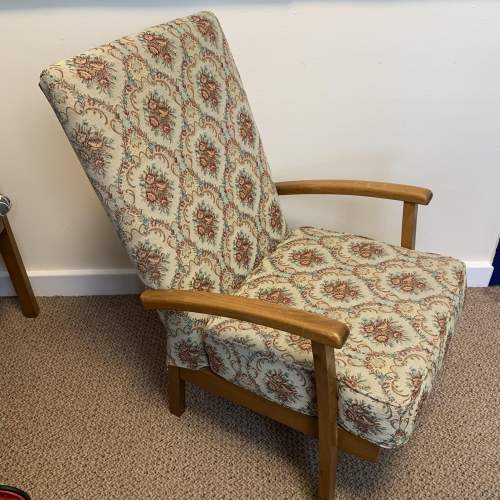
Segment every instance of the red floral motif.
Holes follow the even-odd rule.
[[[435,321],[438,328],[439,334],[440,337],[444,337],[447,335],[448,331],[448,319],[447,315],[441,314],[437,314],[435,318]]]
[[[198,271],[192,281],[191,286],[193,290],[202,291],[209,291],[214,288],[214,284],[213,280],[209,278],[206,274],[201,271]]]
[[[198,235],[200,236],[202,240],[208,240],[213,242],[215,238],[215,232],[216,218],[213,212],[208,208],[201,206],[199,206],[195,213],[195,222]]]
[[[291,296],[289,292],[281,288],[271,288],[259,291],[259,299],[278,304],[290,305],[292,304],[292,300]]]
[[[239,289],[245,280],[246,276],[242,275],[236,275],[233,277],[233,281],[231,289],[233,292]]]
[[[198,368],[200,359],[202,352],[200,346],[195,344],[189,339],[183,339],[176,343],[175,348],[178,357],[185,365],[190,367],[194,369]]]
[[[157,286],[161,286],[161,281],[164,275],[167,262],[166,257],[160,249],[148,243],[141,242],[132,250],[132,256],[139,272],[147,281]]]
[[[254,126],[252,121],[249,115],[245,112],[241,111],[238,118],[240,136],[245,144],[254,145],[255,139],[255,135]]]
[[[277,202],[272,202],[270,209],[270,216],[271,226],[274,231],[278,233],[282,231],[283,224],[283,220],[282,213],[280,207]]]
[[[252,180],[248,175],[244,173],[240,173],[237,180],[238,186],[238,193],[240,201],[244,204],[249,206],[253,206],[255,198],[255,189]]]
[[[168,211],[173,196],[172,187],[167,179],[163,175],[159,174],[157,170],[153,168],[149,168],[145,174],[141,177],[141,184],[143,188],[143,194],[146,201],[150,207],[159,209],[164,212]]]
[[[216,176],[218,166],[219,156],[218,149],[205,138],[199,140],[197,147],[198,160],[203,170],[213,176]]]
[[[239,234],[236,238],[234,245],[235,254],[236,260],[240,266],[248,269],[250,264],[251,250],[251,243],[248,237],[244,236],[243,234]]]
[[[346,417],[362,435],[372,434],[376,434],[381,431],[381,427],[371,407],[362,401],[350,400],[346,400],[344,411]]]
[[[412,393],[411,395],[411,399],[416,399],[420,393],[422,384],[423,382],[423,374],[420,372],[415,372],[411,374],[410,379]]]
[[[360,295],[359,288],[348,281],[342,281],[338,280],[325,283],[322,286],[322,290],[324,294],[337,300],[343,301],[347,301],[356,299]]]
[[[291,334],[289,337],[290,341],[290,345],[291,344],[297,348],[302,351],[308,352],[312,350],[311,343],[311,341],[299,335],[297,335]]]
[[[111,157],[112,141],[101,132],[86,125],[86,124],[76,126],[78,127],[72,132],[71,141],[76,152],[85,167],[92,170],[98,174],[103,175]]]
[[[366,385],[360,375],[354,374],[347,374],[343,375],[338,375],[339,382],[341,382],[350,388],[354,390],[366,390]]]
[[[215,79],[206,71],[202,71],[198,77],[198,81],[200,89],[200,93],[204,101],[210,105],[214,109],[218,108],[220,101],[221,96],[220,93],[219,85]]]
[[[426,289],[427,287],[425,280],[421,278],[416,277],[415,273],[402,273],[390,276],[390,281],[391,285],[403,292],[408,293],[417,293]]]
[[[167,38],[161,35],[149,32],[146,32],[140,37],[145,44],[148,50],[155,58],[159,58],[167,65],[171,65],[175,56],[175,51],[172,42]]]
[[[108,91],[114,80],[114,77],[111,73],[111,64],[100,57],[93,57],[86,55],[82,55],[73,58],[72,63],[76,70],[78,77],[88,84],[93,83],[101,90]]]
[[[375,244],[367,242],[368,243],[358,243],[351,245],[351,250],[356,254],[363,258],[370,259],[374,257],[379,257],[383,255],[383,249],[379,246]]]
[[[455,276],[457,280],[457,284],[459,288],[462,288],[464,281],[465,278],[464,273],[462,270],[455,270]]]
[[[315,264],[320,264],[324,262],[324,258],[314,249],[306,249],[294,252],[291,257],[292,261],[300,265],[305,267],[309,267]]]
[[[173,127],[173,119],[174,117],[173,112],[169,106],[161,99],[153,94],[151,94],[147,101],[147,106],[146,111],[149,118],[149,123],[154,130],[159,132],[166,137],[170,137]]]
[[[265,384],[268,391],[276,396],[277,398],[282,404],[295,402],[298,398],[298,392],[294,385],[288,380],[286,373],[275,370],[271,370],[266,373],[266,380]]]
[[[379,320],[365,321],[363,325],[363,332],[374,338],[375,341],[383,344],[387,344],[394,340],[399,341],[403,339],[403,334],[401,331],[392,319],[377,319]]]
[[[211,21],[204,17],[195,15],[190,17],[195,23],[197,28],[204,38],[209,40],[210,42],[215,44],[216,38],[216,32],[214,27]]]
[[[226,372],[225,364],[221,357],[215,348],[214,348],[209,344],[205,344],[204,347],[208,357],[210,361],[210,367],[212,371],[220,375]]]

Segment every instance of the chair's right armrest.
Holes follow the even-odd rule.
[[[154,290],[148,289],[141,294],[141,300],[145,309],[150,310],[172,310],[196,312],[231,318],[258,324],[301,336],[317,343],[336,348],[341,348],[348,336],[349,330],[345,324],[322,315],[256,299],[202,291],[168,290]]]
[[[426,188],[416,186],[382,182],[358,180],[335,180],[307,180],[285,181],[275,183],[278,195],[316,194],[331,194],[361,196],[395,200],[424,205],[428,205],[432,198],[432,191]]]

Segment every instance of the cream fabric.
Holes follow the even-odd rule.
[[[448,340],[453,331],[463,303],[465,288],[465,271],[463,263],[452,258],[409,250],[354,235],[311,228],[297,229],[263,260],[238,290],[237,295],[259,299],[321,314],[343,322],[349,326],[350,334],[344,347],[336,352],[336,358],[339,394],[339,423],[346,429],[383,447],[392,447],[405,443],[413,430],[418,410],[430,391],[443,359]],[[226,379],[282,405],[310,415],[316,414],[314,372],[310,342],[304,338],[262,326],[225,318],[212,318],[207,325],[205,343],[212,370]]]
[[[205,290],[230,293],[238,287],[260,259],[269,253],[284,236],[286,228],[257,129],[237,70],[217,19],[211,13],[204,12],[154,27],[89,51],[51,66],[41,74],[41,87],[54,109],[86,173],[113,222],[144,283],[149,287]],[[170,363],[190,368],[200,368],[208,364],[200,336],[207,318],[196,314],[162,314],[169,333],[168,355]]]

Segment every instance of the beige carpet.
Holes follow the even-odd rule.
[[[31,493],[33,500],[82,499],[161,499],[222,498],[293,499],[313,497],[316,489],[317,445],[314,440],[193,387],[188,388],[188,408],[181,420],[168,413],[165,401],[164,333],[155,313],[143,313],[136,297],[93,297],[85,298],[41,298],[41,316],[36,320],[23,319],[13,298],[0,300],[0,482],[18,485]],[[400,450],[384,452],[376,466],[342,454],[338,469],[338,499],[473,499],[500,498],[499,477],[499,367],[500,289],[469,289],[464,314],[449,350],[443,374],[423,413],[413,439]]]

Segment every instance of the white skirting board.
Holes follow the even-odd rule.
[[[67,296],[136,294],[145,289],[135,271],[131,269],[116,269],[98,270],[87,269],[81,270],[32,271],[28,273],[36,296]],[[467,281],[469,287],[483,287],[488,285],[493,269],[492,265],[487,262],[466,262],[467,268]],[[11,296],[15,293],[7,273],[3,270],[0,274],[0,296]]]
[[[83,269],[77,270],[27,271],[36,296],[71,296],[136,294],[141,292],[144,288],[134,269]],[[0,272],[0,296],[7,296],[16,295],[7,272]]]
[[[490,280],[493,272],[493,266],[489,262],[473,261],[466,261],[467,277],[467,283],[468,287],[487,287]]]

